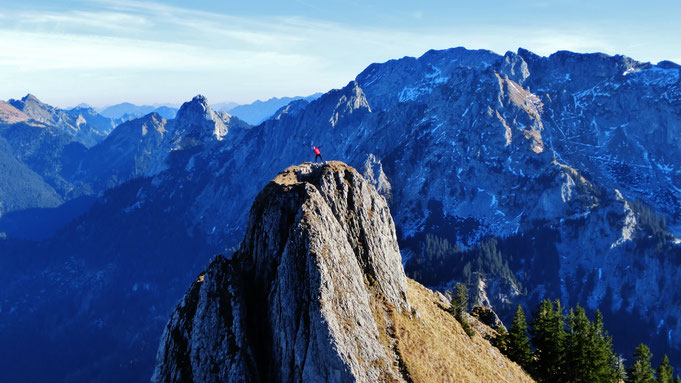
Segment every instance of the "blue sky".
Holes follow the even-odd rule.
[[[615,1],[605,0],[539,1],[508,0],[464,1],[294,1],[161,1],[111,0],[51,1],[35,0],[17,1],[1,0],[0,15],[0,99],[18,98],[30,92],[46,102],[64,107],[86,102],[97,107],[127,101],[138,103],[180,103],[199,93],[206,95],[211,102],[235,101],[241,103],[278,96],[306,95],[343,86],[371,63],[407,56],[418,56],[428,50],[461,46],[477,49],[489,49],[498,53],[523,47],[542,55],[548,55],[558,50],[623,54],[638,60],[656,62],[666,59],[681,63],[681,1]]]

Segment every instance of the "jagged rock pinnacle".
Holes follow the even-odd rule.
[[[209,106],[206,97],[202,95],[197,95],[190,101],[183,104],[178,111],[176,118],[179,120],[194,118],[196,116],[202,116],[207,119],[209,119],[211,114],[212,114],[212,110]]]
[[[175,123],[178,128],[177,132],[178,140],[186,140],[181,145],[186,147],[215,140],[220,140],[227,134],[228,130],[223,119],[214,112],[203,95],[197,95],[190,101],[183,104],[178,111],[175,119]]]

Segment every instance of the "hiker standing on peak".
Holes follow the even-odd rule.
[[[312,145],[312,149],[315,154],[315,163],[317,163],[317,159],[319,158],[325,165],[325,162],[322,157],[321,155],[320,148],[322,146],[317,147],[317,146]]]

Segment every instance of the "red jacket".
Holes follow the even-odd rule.
[[[313,150],[315,154],[315,155],[319,155],[321,154],[319,148],[315,146],[313,146]]]

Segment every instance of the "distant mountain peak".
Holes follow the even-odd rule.
[[[192,98],[191,102],[197,102],[207,106],[208,104],[207,98],[203,95],[199,94]]]
[[[306,97],[273,97],[265,101],[257,100],[250,104],[236,106],[230,109],[229,113],[252,125],[257,125],[271,118],[274,118],[280,114],[279,111],[286,107],[290,103],[300,100],[304,100],[310,102],[319,98],[322,94],[316,93]]]
[[[212,105],[212,108],[217,111],[230,112],[230,110],[238,106],[239,106],[239,104],[235,102],[225,102],[217,103]]]
[[[19,100],[10,99],[8,103],[25,114],[29,118],[48,127],[53,127],[64,133],[73,140],[81,143],[87,147],[91,147],[105,138],[107,134],[111,132],[115,126],[112,120],[99,115],[94,109],[88,108],[75,108],[68,110],[61,109],[42,102],[34,95],[29,93]]]
[[[165,132],[165,126],[167,122],[163,117],[156,113],[152,112],[137,119],[131,120],[121,124],[106,138],[105,142],[110,142],[120,136],[132,137],[137,140],[145,136],[150,132],[154,133],[156,142],[154,142],[152,149],[149,149],[150,152],[162,143],[161,141]]]
[[[128,102],[124,102],[119,104],[109,106],[101,110],[100,114],[106,117],[113,119],[119,124],[131,120],[133,120],[153,112],[160,114],[164,119],[171,119],[175,118],[178,109],[170,106],[158,105],[154,106],[148,105],[136,105]]]
[[[359,85],[357,81],[350,81],[343,89],[336,89],[329,92],[311,103],[311,110],[317,110],[326,115],[330,115],[328,122],[333,127],[354,115],[373,111],[367,99],[363,90]]]
[[[271,119],[280,119],[285,115],[294,116],[298,114],[305,109],[305,107],[310,103],[304,99],[299,99],[294,101],[293,101],[285,106],[276,111]]]
[[[29,93],[19,100],[11,99],[7,102],[13,106],[35,120],[50,125],[58,126],[63,119],[62,111],[42,102],[35,96]]]
[[[191,120],[196,119],[199,115],[207,120],[214,120],[216,115],[208,103],[206,96],[201,95],[197,95],[190,101],[183,104],[178,111],[176,116],[176,120],[181,121]]]
[[[40,102],[40,100],[34,95],[30,93],[29,93],[20,100],[24,102],[28,101],[32,101],[41,103]]]
[[[665,60],[658,62],[657,66],[663,69],[681,69],[681,65],[678,64],[668,60]]]
[[[35,95],[29,93],[25,96],[19,100],[11,99],[7,102],[16,107],[16,108],[25,112],[30,116],[33,117],[28,109],[32,109],[36,108],[39,110],[43,110],[47,112],[57,109],[41,102]]]

